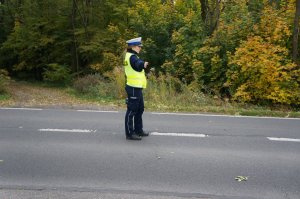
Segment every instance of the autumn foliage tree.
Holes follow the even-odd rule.
[[[223,86],[226,81],[226,72],[228,69],[228,53],[234,52],[236,48],[240,45],[240,42],[247,38],[248,34],[252,31],[253,21],[248,10],[247,1],[229,1],[223,4],[223,11],[220,15],[218,26],[211,36],[207,37],[200,47],[200,48],[194,50],[194,56],[195,60],[193,67],[193,71],[197,81],[198,85],[201,85],[203,91],[216,95],[220,96],[225,94],[226,87]]]
[[[243,102],[268,103],[293,104],[299,104],[300,96],[300,86],[299,78],[300,72],[299,68],[290,58],[290,52],[288,48],[289,40],[292,34],[289,25],[290,13],[279,10],[275,10],[272,6],[267,6],[264,10],[259,24],[255,25],[253,34],[249,36],[247,40],[243,42],[230,58],[229,64],[230,68],[227,72],[228,81],[227,82],[233,95],[233,99]]]
[[[299,94],[299,86],[300,82],[299,65],[299,0],[175,0],[130,0],[126,1],[112,0],[101,1],[81,0],[22,1],[18,0],[0,0],[0,70],[5,72],[5,77],[40,80],[39,81],[63,82],[97,73],[96,77],[103,76],[107,79],[124,76],[122,72],[122,61],[127,39],[140,36],[144,39],[141,57],[150,62],[150,67],[155,69],[153,73],[156,78],[171,77],[175,82],[184,84],[194,92],[202,92],[222,99],[226,98],[242,102],[266,104],[271,105],[275,103],[288,105],[293,104],[300,105]]]
[[[300,99],[299,82],[300,69],[299,71],[296,64],[291,62],[291,60],[287,59],[288,55],[288,50],[283,47],[269,43],[259,36],[249,37],[247,41],[243,42],[232,57],[229,63],[230,69],[227,73],[228,81],[229,86],[233,95],[234,100],[242,102],[265,103],[298,104]]]

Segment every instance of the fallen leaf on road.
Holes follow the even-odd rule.
[[[248,176],[238,176],[234,179],[237,180],[238,182],[247,181],[248,180]]]

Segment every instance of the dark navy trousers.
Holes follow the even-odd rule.
[[[142,88],[137,88],[126,85],[125,89],[127,93],[128,97],[127,104],[127,111],[125,117],[125,132],[128,137],[134,133],[138,134],[143,131],[143,124],[142,115],[144,111],[144,101],[143,97]]]

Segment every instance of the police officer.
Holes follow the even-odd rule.
[[[149,63],[142,60],[137,56],[140,52],[142,47],[141,36],[127,41],[127,49],[124,62],[126,79],[126,85],[125,89],[127,93],[128,97],[127,104],[127,110],[125,118],[125,127],[126,139],[133,140],[141,140],[143,136],[148,136],[148,133],[144,132],[143,128],[143,124],[142,115],[144,111],[143,89],[146,88],[147,82],[144,69],[147,68]]]

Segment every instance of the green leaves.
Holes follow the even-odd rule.
[[[6,70],[0,69],[0,94],[2,94],[6,92],[6,88],[9,83],[10,77],[8,76],[8,72]]]
[[[9,0],[0,5],[0,69],[4,69],[15,76],[51,81],[64,81],[72,76],[80,74],[84,75],[96,72],[109,78],[114,77],[114,70],[122,67],[122,55],[126,46],[125,40],[139,36],[143,37],[143,49],[140,57],[151,63],[151,67],[155,68],[155,76],[161,74],[171,76],[179,80],[197,92],[203,92],[244,102],[257,103],[267,103],[298,104],[300,100],[299,87],[299,67],[291,61],[291,51],[293,20],[295,15],[295,0],[281,2],[281,4],[271,5],[268,0],[234,0],[226,1],[204,0],[182,0],[172,1],[150,0],[138,0],[121,1],[117,0],[95,1],[63,0],[41,1],[30,0],[26,1]]]
[[[67,66],[63,65],[59,65],[58,63],[52,63],[47,65],[47,68],[45,68],[45,72],[43,72],[43,76],[44,80],[55,83],[65,83],[68,81],[70,81],[71,77],[69,73],[70,71],[70,70]]]

